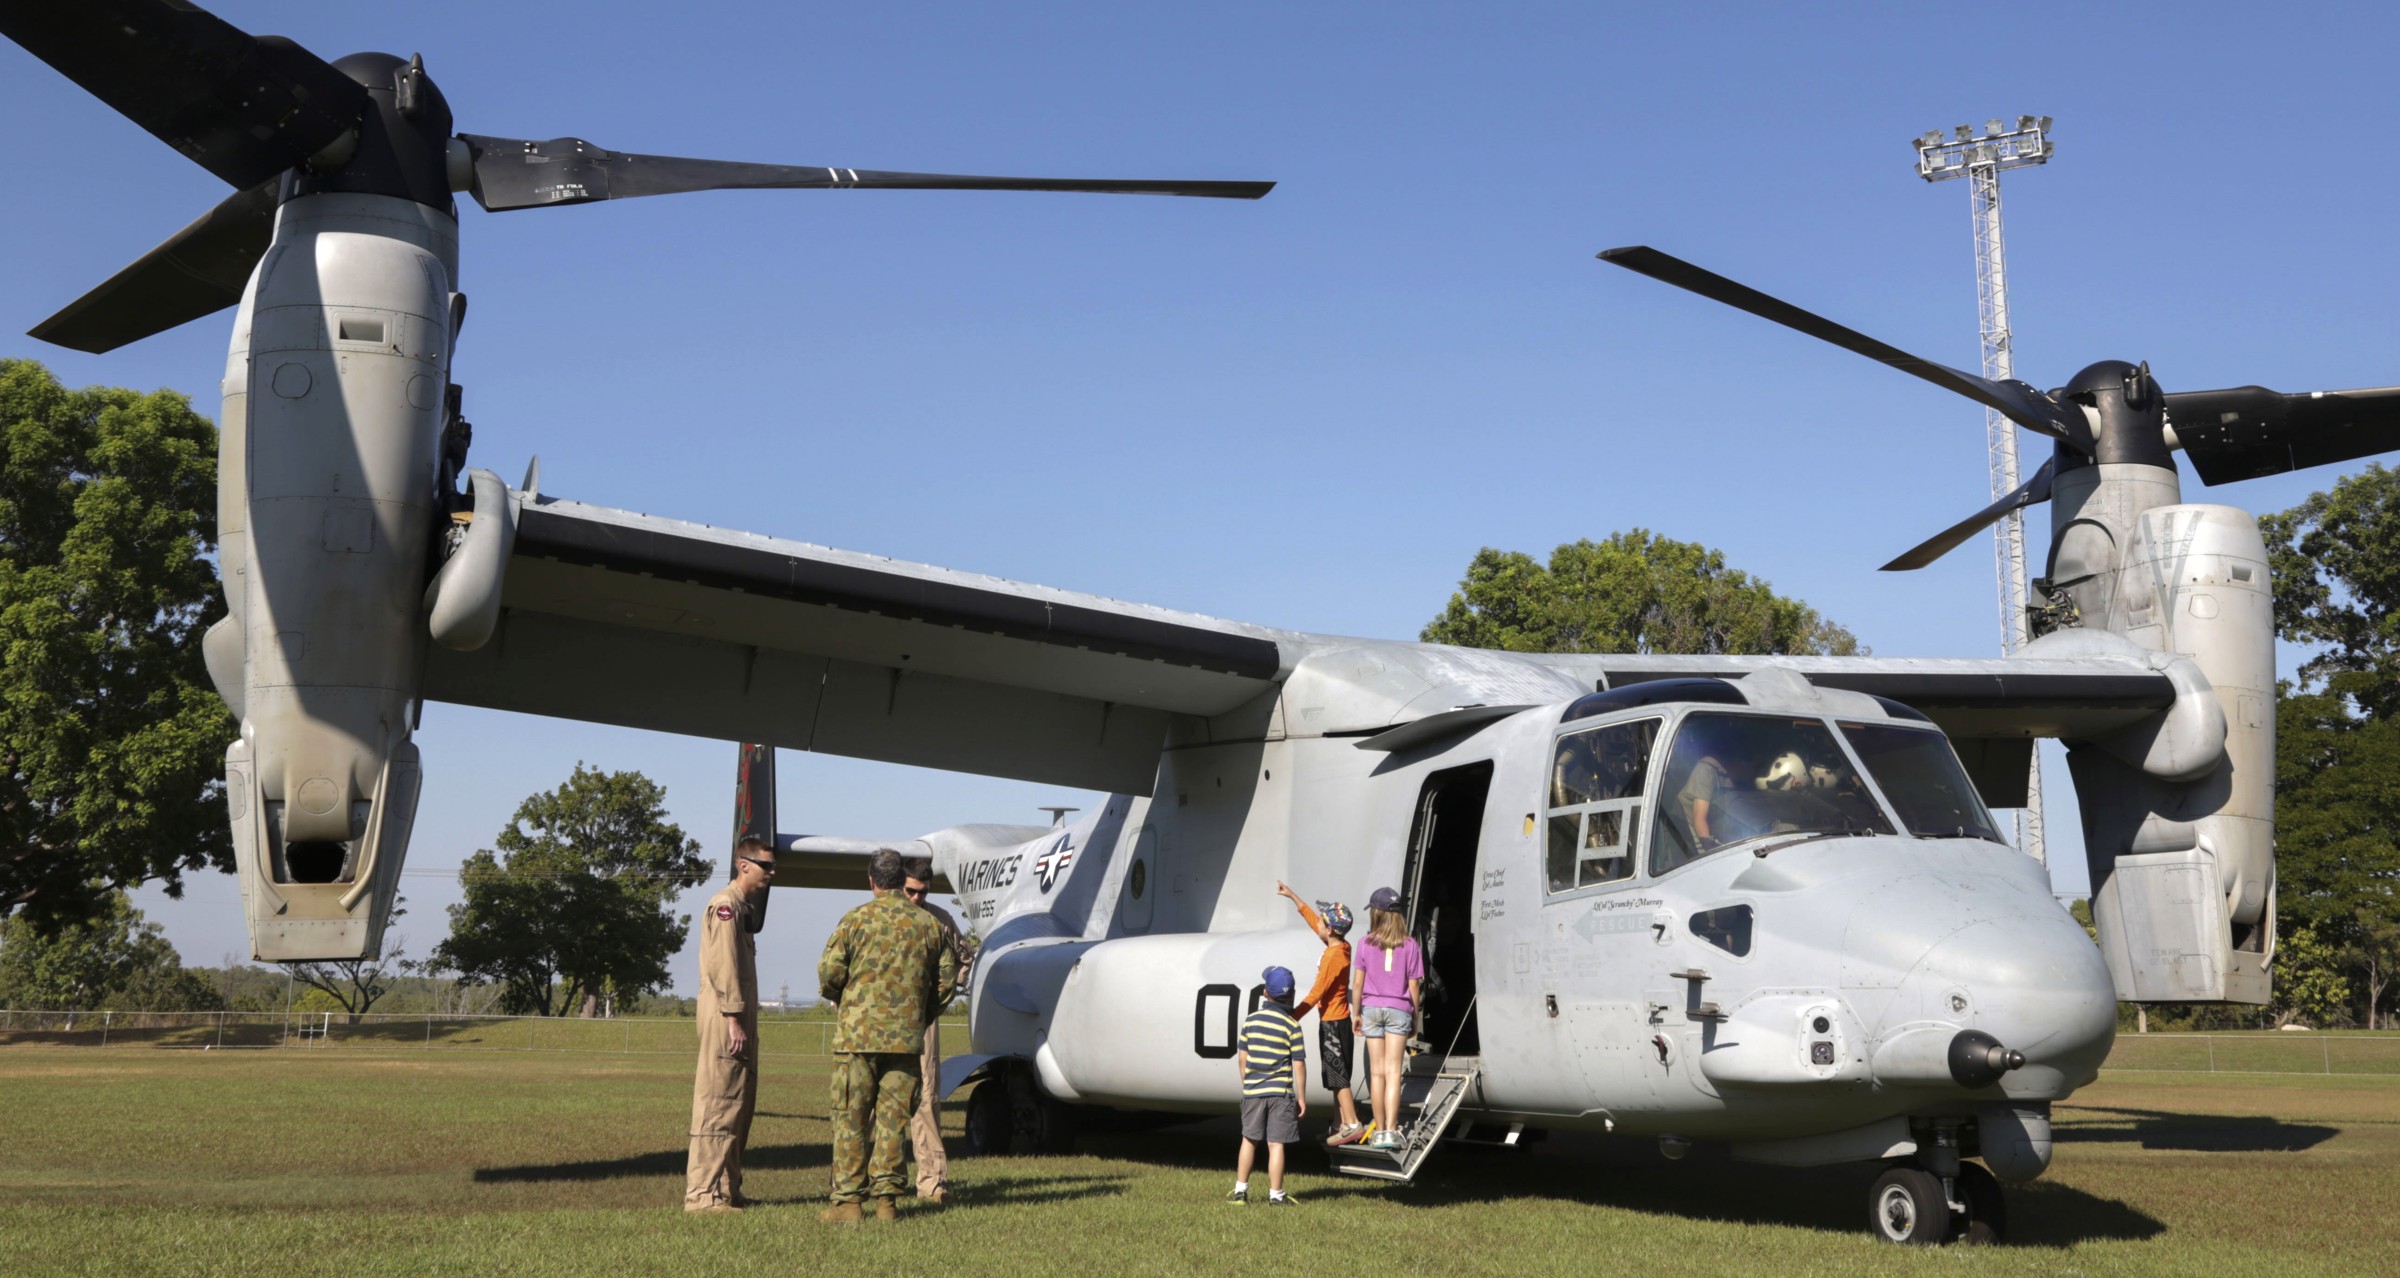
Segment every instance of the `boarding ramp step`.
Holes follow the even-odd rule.
[[[1334,1170],[1347,1174],[1403,1182],[1411,1181],[1435,1146],[1441,1142],[1480,1075],[1479,1062],[1456,1059],[1434,1067],[1415,1060],[1409,1073],[1403,1076],[1402,1112],[1407,1139],[1399,1148],[1371,1148],[1363,1143],[1327,1149],[1329,1160]]]

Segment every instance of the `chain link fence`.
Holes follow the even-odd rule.
[[[2266,1032],[2226,1034],[2168,1033],[2133,1034],[2120,1032],[2103,1072],[2245,1073],[2389,1076],[2400,1075],[2400,1033],[2366,1032]]]
[[[25,1011],[0,1009],[0,1046],[29,1045],[217,1050],[284,1048],[289,1049],[467,1050],[691,1055],[697,1048],[697,1028],[693,1019],[677,1017],[565,1018],[499,1015],[230,1012]],[[823,1017],[759,1020],[757,1037],[761,1056],[829,1056],[833,1022]],[[964,1042],[965,1020],[944,1017],[945,1041]]]

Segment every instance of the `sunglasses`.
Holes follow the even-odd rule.
[[[922,898],[928,895],[930,888],[916,888],[904,886],[902,890],[905,895],[914,898]]]
[[[759,867],[763,873],[772,876],[775,872],[775,862],[749,857],[741,857],[737,859]]]

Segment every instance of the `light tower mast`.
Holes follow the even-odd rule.
[[[1930,183],[1963,176],[1970,179],[1983,377],[2001,381],[2012,378],[2011,336],[2005,278],[1999,179],[2001,171],[2045,163],[2052,153],[2050,117],[2020,116],[2012,130],[1996,119],[1988,121],[1980,137],[1961,124],[1948,139],[1938,129],[1914,140],[1920,176]],[[2014,654],[2027,638],[2027,581],[2022,511],[2012,511],[1994,526],[2003,654]],[[1995,500],[2014,490],[2019,482],[2016,426],[1995,410],[1986,411],[1991,492]],[[2045,865],[2040,758],[2037,752],[2031,761],[2026,805],[2020,812],[2017,831],[2020,849]]]

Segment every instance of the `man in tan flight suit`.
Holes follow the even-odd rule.
[[[906,870],[898,852],[885,847],[870,857],[867,876],[875,898],[845,914],[829,939],[818,967],[822,997],[838,1005],[828,1106],[833,1131],[831,1205],[822,1218],[831,1222],[859,1222],[862,1200],[872,1193],[877,1220],[896,1219],[895,1199],[904,1188],[907,1128],[918,1101],[921,1050],[927,1021],[955,994],[956,958],[939,924],[902,894]]]
[[[684,1208],[688,1212],[737,1212],[743,1209],[741,1161],[756,1105],[757,1081],[755,938],[753,925],[774,876],[774,851],[765,840],[751,836],[736,846],[734,880],[710,899],[703,914],[697,1018],[700,1044],[694,1091]]]
[[[917,1164],[916,1193],[919,1198],[939,1207],[947,1202],[946,1154],[940,1130],[940,1031],[938,1006],[926,1022],[920,1066],[921,1078],[920,1099],[908,1129]],[[966,990],[971,956],[966,941],[950,913],[928,899],[933,873],[931,858],[919,857],[906,861],[903,894],[942,926],[958,968],[957,987]]]

